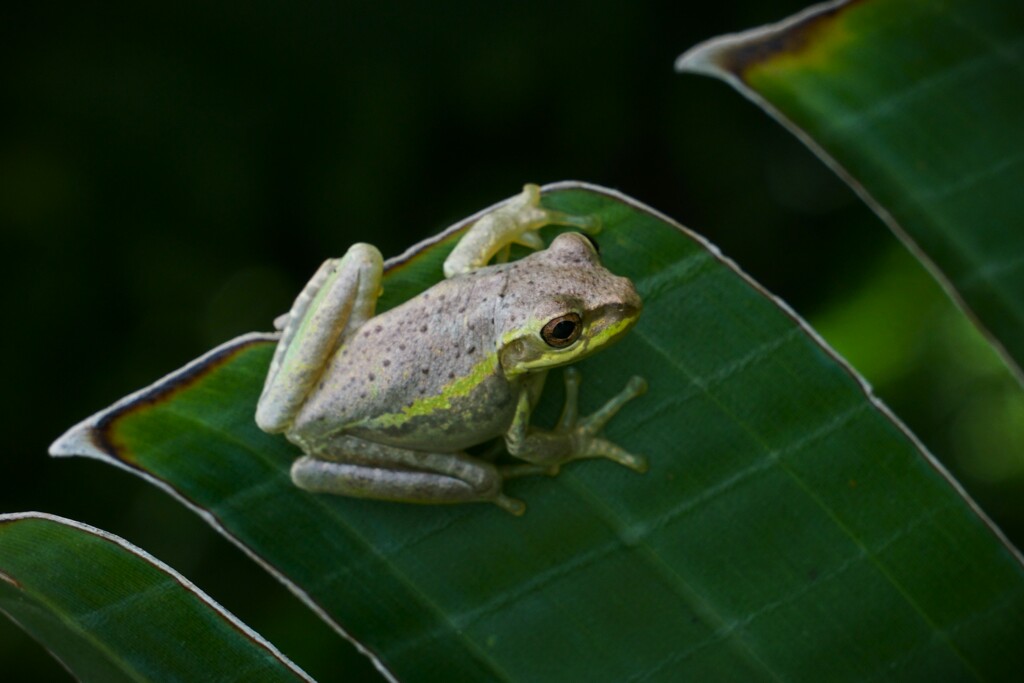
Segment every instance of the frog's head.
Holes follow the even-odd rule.
[[[506,376],[553,368],[574,362],[592,354],[620,338],[637,322],[643,304],[631,280],[613,274],[602,265],[595,244],[582,234],[569,232],[559,235],[546,250],[531,255],[509,266],[509,278],[500,309],[499,357]]]

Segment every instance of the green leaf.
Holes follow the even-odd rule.
[[[953,296],[985,327],[1019,379],[1024,381],[1024,237],[1020,197],[1024,182],[1024,17],[1019,0],[864,0],[822,4],[779,24],[715,39],[691,49],[676,62],[679,70],[710,74],[724,79],[779,120],[842,176],[925,263]]]
[[[281,681],[312,680],[272,646],[175,571],[124,540],[84,524],[41,513],[0,514],[0,609],[40,642],[79,680],[107,683],[121,681]]]
[[[77,426],[52,447],[51,453],[90,455],[136,472],[173,493],[289,585],[325,618],[365,646],[390,673],[404,681],[463,680],[565,681],[787,680],[958,679],[998,680],[1024,667],[1024,565],[928,453],[803,322],[694,234],[630,199],[599,187],[565,183],[546,188],[545,204],[572,213],[602,217],[601,252],[610,270],[633,278],[646,304],[639,324],[619,345],[583,363],[583,409],[596,407],[636,373],[650,380],[650,393],[628,405],[606,429],[611,439],[650,458],[651,471],[642,476],[606,461],[567,466],[558,477],[514,480],[507,490],[528,502],[525,517],[512,517],[493,505],[419,506],[310,495],[291,486],[287,470],[298,451],[282,438],[265,435],[253,423],[254,408],[272,351],[271,335],[250,335],[236,340]],[[439,279],[441,261],[468,220],[387,265],[385,308]],[[555,421],[560,393],[554,380],[535,416],[540,425]]]

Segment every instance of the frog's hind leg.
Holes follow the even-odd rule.
[[[295,461],[291,469],[292,480],[298,487],[308,491],[354,497],[416,503],[434,503],[492,502],[512,514],[519,515],[526,511],[523,503],[502,493],[503,476],[498,467],[463,453],[434,453],[409,450],[370,442],[354,437],[342,435],[332,438],[327,446],[318,445],[319,458],[304,456]]]
[[[371,245],[359,243],[352,246],[342,258],[328,260],[319,269],[296,299],[285,319],[274,322],[283,326],[282,335],[275,352],[257,409],[256,420],[261,429],[268,432],[279,432],[285,430],[319,378],[329,359],[342,341],[374,314],[383,271],[383,260],[379,251]]]

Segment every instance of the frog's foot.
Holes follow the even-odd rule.
[[[625,404],[647,391],[647,382],[641,377],[631,377],[625,388],[607,400],[601,408],[584,418],[579,418],[580,382],[580,371],[574,368],[565,368],[565,404],[562,410],[562,415],[558,422],[557,431],[566,431],[572,436],[572,452],[568,460],[582,460],[590,458],[605,458],[640,472],[647,472],[647,459],[628,452],[623,447],[597,435]]]
[[[528,428],[528,421],[531,404],[527,390],[521,393],[516,416],[505,438],[509,454],[531,463],[522,467],[522,474],[555,474],[561,464],[581,459],[606,458],[639,472],[647,471],[646,458],[631,453],[612,442],[597,435],[625,404],[646,391],[647,383],[640,377],[631,378],[624,389],[591,415],[581,418],[578,413],[579,371],[570,367],[565,372],[566,400],[558,425],[552,430]]]
[[[447,278],[470,272],[485,266],[496,255],[501,259],[507,259],[510,244],[520,244],[533,249],[542,249],[545,245],[536,231],[547,225],[560,225],[574,227],[591,235],[600,231],[600,219],[596,216],[577,216],[540,207],[540,187],[534,184],[526,184],[522,193],[477,220],[462,237],[445,262],[444,273]]]
[[[648,469],[646,458],[630,453],[616,444],[597,436],[602,429],[626,403],[646,392],[647,384],[643,378],[635,376],[630,379],[625,388],[606,402],[603,406],[593,413],[583,418],[578,416],[578,396],[580,380],[580,373],[576,368],[568,367],[564,373],[566,397],[562,413],[556,431],[569,433],[573,445],[567,461],[592,458],[606,458],[641,473]]]

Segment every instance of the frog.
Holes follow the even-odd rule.
[[[484,214],[470,226],[444,261],[444,279],[396,307],[376,314],[384,270],[382,254],[372,245],[357,242],[342,257],[326,260],[297,297],[289,312],[274,322],[281,332],[256,409],[256,425],[269,434],[281,433],[302,451],[289,470],[293,484],[308,492],[413,503],[489,502],[516,516],[525,512],[525,503],[504,493],[505,480],[532,475],[556,475],[567,462],[601,457],[641,473],[647,470],[647,460],[600,436],[601,430],[625,404],[646,391],[646,381],[636,376],[594,413],[581,418],[578,405],[580,372],[568,365],[591,355],[623,337],[638,321],[643,304],[632,281],[603,267],[593,235],[601,229],[599,216],[569,214],[542,207],[540,187],[528,183],[520,194]],[[565,366],[565,406],[553,430],[531,425],[531,414],[542,393],[548,371]],[[502,439],[510,459],[493,455],[498,449],[474,455],[467,450]],[[551,225],[571,227],[545,247],[539,229]],[[508,260],[513,243],[534,250],[523,258]]]

